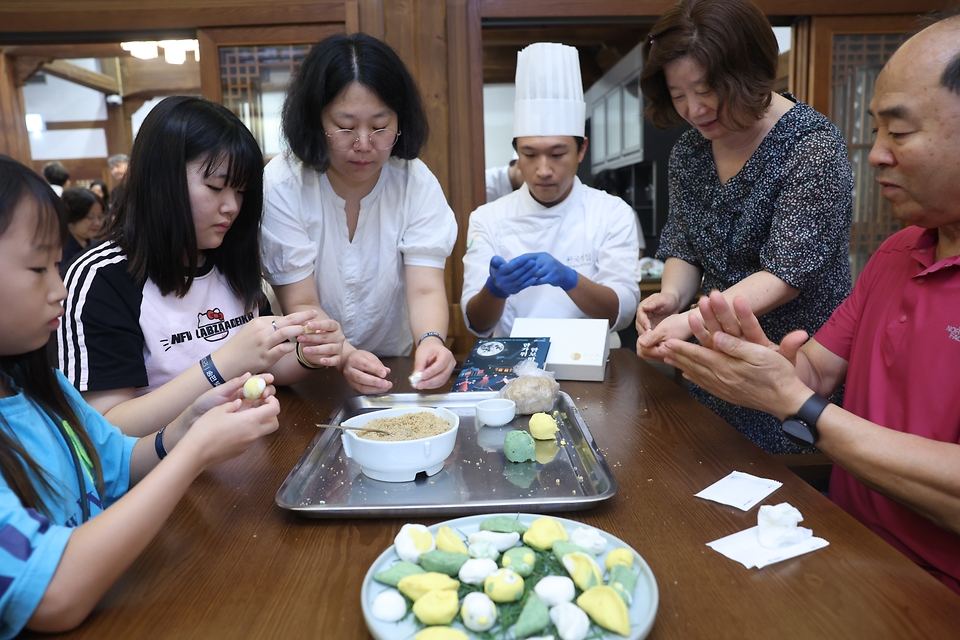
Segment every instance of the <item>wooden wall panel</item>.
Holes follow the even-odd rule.
[[[31,161],[31,155],[29,143],[29,134],[26,129],[25,116],[25,110],[22,92],[17,82],[15,66],[11,57],[5,56],[0,48],[0,154],[8,156],[28,165]]]

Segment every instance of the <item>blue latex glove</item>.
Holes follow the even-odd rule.
[[[523,256],[516,258],[508,263],[502,257],[495,255],[490,260],[490,273],[486,285],[489,291],[496,297],[504,299],[519,292],[528,287],[536,284],[536,277],[533,272],[536,268],[535,261]]]
[[[536,278],[536,285],[548,284],[559,287],[565,291],[573,289],[578,284],[578,273],[570,267],[565,265],[548,253],[542,252],[522,255],[515,260],[525,258],[532,260],[536,266],[533,273]]]

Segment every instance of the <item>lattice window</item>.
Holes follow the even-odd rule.
[[[288,80],[296,73],[310,48],[309,44],[219,47],[220,59],[222,96],[223,104],[237,115],[251,130],[267,158],[279,152],[279,130],[280,108]]]
[[[831,85],[831,118],[843,134],[849,150],[854,179],[853,210],[850,244],[850,260],[854,279],[858,276],[869,258],[885,239],[902,228],[901,223],[893,218],[876,182],[876,172],[869,164],[868,157],[873,141],[871,118],[868,111],[877,77],[883,65],[907,38],[909,34],[893,33],[889,34],[846,34],[834,36]]]

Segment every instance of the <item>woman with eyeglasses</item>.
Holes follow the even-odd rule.
[[[67,226],[70,234],[63,246],[60,265],[61,273],[65,271],[74,258],[85,250],[100,236],[105,220],[105,212],[104,201],[92,191],[85,188],[72,187],[64,190],[61,196],[67,210]]]
[[[449,316],[443,271],[457,234],[456,220],[435,177],[417,156],[427,140],[428,126],[417,86],[401,59],[389,46],[365,34],[331,36],[314,46],[288,89],[282,113],[282,129],[290,150],[274,158],[265,168],[262,255],[265,277],[273,286],[285,314],[312,309],[339,322],[346,337],[340,357],[321,357],[323,336],[306,336],[300,353],[309,366],[337,366],[352,388],[362,393],[383,393],[393,387],[380,357],[415,354],[414,374],[420,376],[419,389],[442,387],[451,374],[456,360],[445,345]]]

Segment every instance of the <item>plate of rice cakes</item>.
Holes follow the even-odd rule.
[[[446,521],[428,527],[413,523],[403,524],[391,547],[384,551],[368,570],[361,589],[361,605],[367,627],[377,640],[515,640],[522,639],[586,640],[643,639],[649,634],[655,619],[659,598],[656,581],[648,564],[632,547],[606,532],[570,519],[532,514],[480,514]]]

